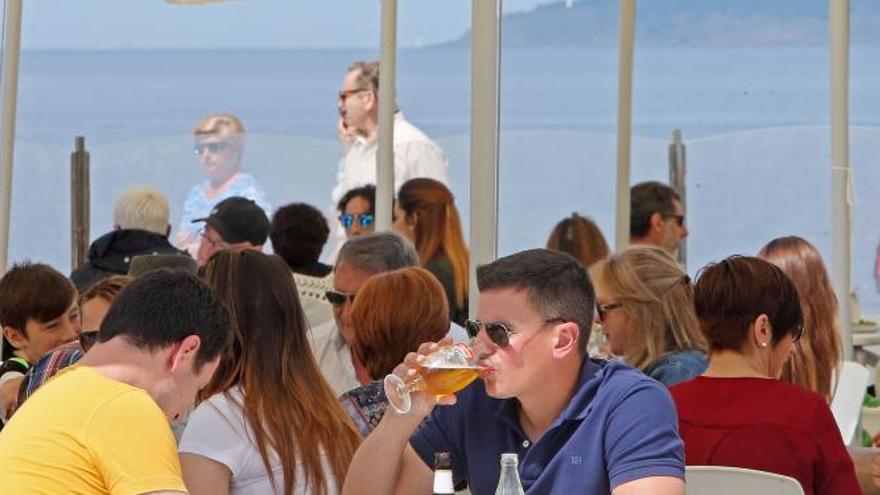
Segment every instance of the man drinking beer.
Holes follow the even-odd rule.
[[[522,483],[527,493],[684,495],[684,456],[674,406],[664,386],[620,362],[593,361],[585,354],[595,301],[594,289],[583,267],[567,254],[538,249],[512,255],[480,267],[477,274],[480,297],[476,320],[468,321],[468,329],[490,351],[480,360],[481,378],[456,395],[438,397],[422,392],[413,392],[411,409],[406,415],[390,411],[358,450],[349,469],[343,492],[347,494],[432,494],[432,466],[435,451],[450,452],[456,485],[466,480],[473,495],[493,494],[500,474],[499,459],[503,452],[518,453]],[[411,353],[394,371],[401,378],[415,373],[428,354],[437,350],[441,344],[423,344],[418,353]]]

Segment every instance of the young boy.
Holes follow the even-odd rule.
[[[34,363],[43,355],[59,345],[76,337],[80,332],[81,326],[76,289],[66,277],[48,265],[27,262],[13,265],[0,280],[0,324],[3,330],[3,363],[0,368],[0,416],[4,422],[15,401],[21,381],[30,363]]]

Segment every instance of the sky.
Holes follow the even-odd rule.
[[[25,0],[23,9],[22,48],[27,49],[159,49],[280,48],[379,48],[380,0],[233,0],[205,6],[183,6],[167,4],[164,0]],[[398,47],[415,47],[454,39],[469,29],[471,0],[398,0]],[[528,10],[554,0],[502,0],[504,13]]]

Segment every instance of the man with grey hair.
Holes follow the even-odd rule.
[[[382,232],[361,235],[348,240],[341,248],[334,271],[333,290],[327,292],[327,298],[332,306],[334,319],[313,329],[310,336],[310,343],[319,368],[337,396],[372,381],[368,372],[354,357],[348,345],[353,332],[351,318],[352,303],[357,292],[369,278],[377,274],[411,266],[418,266],[418,256],[412,244],[396,233]],[[463,329],[453,327],[452,334],[453,338],[465,337]]]
[[[171,245],[168,238],[171,228],[169,222],[169,205],[167,199],[161,192],[149,187],[136,187],[124,191],[117,199],[114,206],[113,223],[113,230],[95,240],[90,246],[86,263],[74,270],[70,276],[78,290],[82,291],[101,279],[114,275],[124,275],[128,273],[131,261],[135,256],[149,254],[174,254],[188,256]]]

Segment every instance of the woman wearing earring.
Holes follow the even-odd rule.
[[[703,269],[694,289],[695,308],[701,329],[710,346],[709,366],[704,375],[670,388],[679,416],[679,431],[685,446],[686,464],[691,465],[717,465],[755,469],[789,476],[800,482],[806,494],[822,495],[860,493],[852,461],[844,445],[838,427],[823,396],[778,379],[786,362],[794,350],[803,328],[803,315],[797,289],[784,272],[774,265],[758,258],[735,256]]]
[[[438,278],[443,285],[450,306],[450,319],[462,327],[468,315],[468,265],[469,253],[464,241],[459,215],[452,194],[448,188],[437,180],[426,178],[416,178],[406,182],[401,186],[394,207],[394,230],[412,241],[418,253],[421,265]]]
[[[707,368],[705,341],[699,330],[693,307],[693,294],[690,280],[677,263],[664,249],[652,246],[632,246],[593,265],[589,272],[597,294],[597,319],[612,354],[621,356],[624,361],[667,386],[696,377]]]

